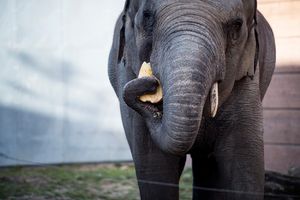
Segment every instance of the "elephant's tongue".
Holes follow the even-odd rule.
[[[215,117],[217,113],[219,101],[218,92],[218,82],[217,82],[215,83],[214,83],[211,89],[210,94],[210,100],[211,106],[210,113],[211,117]]]

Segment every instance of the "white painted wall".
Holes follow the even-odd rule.
[[[131,157],[121,123],[117,99],[108,80],[107,71],[108,56],[112,40],[114,24],[124,5],[125,0],[0,0],[0,165],[30,164],[39,163],[92,162],[118,160],[129,160]]]

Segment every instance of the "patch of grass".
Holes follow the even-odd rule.
[[[180,182],[180,199],[184,200],[193,199],[191,198],[192,196],[192,169],[190,168],[186,168],[188,169],[185,169],[181,177]]]
[[[37,199],[41,200],[45,199],[56,200],[62,199],[67,200],[91,200],[95,199],[108,200],[115,200],[124,199],[132,200],[139,199],[139,195],[135,172],[133,165],[129,164],[122,165],[84,165],[60,166],[38,167],[17,167],[0,169],[0,199]],[[191,199],[192,191],[191,187],[192,183],[191,169],[186,169],[182,176],[180,184],[180,199]]]

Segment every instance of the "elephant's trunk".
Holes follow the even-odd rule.
[[[161,148],[166,151],[178,155],[186,153],[192,146],[198,134],[203,112],[203,108],[211,88],[215,80],[215,68],[213,65],[213,55],[208,55],[209,51],[204,49],[208,48],[207,43],[199,41],[198,44],[185,40],[178,43],[178,47],[168,51],[168,56],[165,54],[166,62],[161,62],[162,74],[162,81],[164,95],[163,99],[163,115],[161,123],[156,123],[156,129],[149,128],[151,131],[152,137]]]

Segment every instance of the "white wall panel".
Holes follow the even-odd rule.
[[[108,56],[112,40],[114,24],[124,4],[123,0],[102,1],[96,0],[0,0],[0,156],[0,165],[51,163],[88,162],[129,160],[131,157],[121,123],[117,99],[108,80],[107,69]]]

